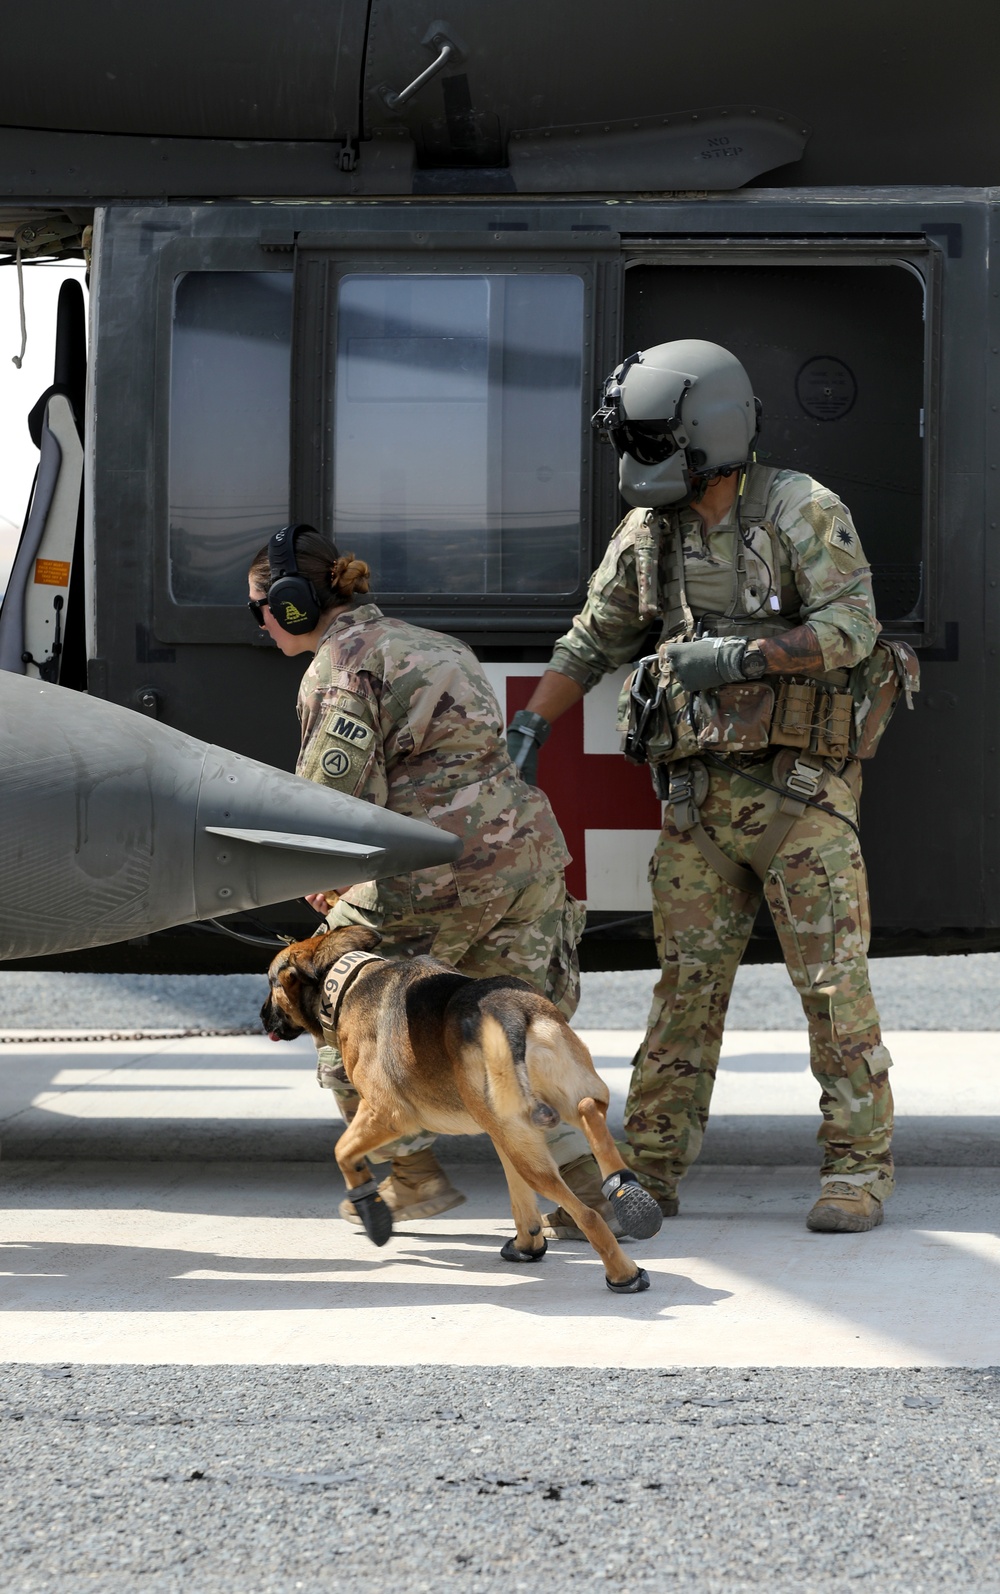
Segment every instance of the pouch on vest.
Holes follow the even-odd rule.
[[[905,698],[909,709],[913,709],[912,695],[920,689],[920,673],[919,662],[913,650],[906,643],[886,641],[879,639],[869,657],[854,666],[850,673],[850,691],[853,703],[851,757],[864,760],[873,756],[902,694]]]
[[[828,682],[783,676],[777,683],[777,702],[771,738],[774,745],[811,751],[822,758],[842,763],[848,758],[851,744],[853,701],[850,691]]]
[[[769,745],[775,698],[772,686],[764,681],[727,684],[711,691],[695,694],[693,716],[699,748],[724,753],[753,753],[763,751]]]

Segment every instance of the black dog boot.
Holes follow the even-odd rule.
[[[540,1248],[530,1251],[521,1249],[517,1246],[516,1238],[511,1238],[503,1246],[500,1253],[502,1260],[513,1263],[530,1263],[540,1261],[547,1251],[547,1241],[542,1237]]]
[[[606,1274],[606,1284],[609,1290],[615,1293],[621,1294],[642,1293],[650,1287],[650,1281],[645,1269],[639,1268],[633,1278],[620,1283],[613,1282]]]
[[[635,1174],[629,1170],[621,1170],[610,1175],[602,1184],[602,1191],[611,1206],[623,1234],[639,1239],[651,1238],[660,1230],[664,1215],[656,1199],[641,1186]]]
[[[369,1179],[366,1183],[349,1191],[349,1198],[368,1236],[376,1246],[382,1247],[391,1236],[393,1228],[393,1213],[380,1194],[375,1179]]]

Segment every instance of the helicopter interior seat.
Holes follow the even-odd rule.
[[[64,660],[71,576],[80,525],[83,478],[82,411],[83,384],[78,353],[83,339],[83,296],[78,284],[68,281],[60,290],[54,383],[43,392],[28,416],[29,433],[39,452],[39,462],[0,615],[0,669],[58,683]]]

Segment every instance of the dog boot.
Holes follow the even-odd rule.
[[[378,1185],[378,1193],[389,1208],[395,1222],[436,1216],[463,1203],[466,1197],[453,1186],[429,1147],[392,1160],[390,1174]],[[361,1221],[348,1197],[339,1206],[340,1216],[350,1223],[360,1225]]]
[[[602,1217],[616,1238],[621,1238],[626,1232],[621,1227],[610,1204],[603,1194],[600,1171],[594,1158],[588,1153],[559,1169],[560,1176],[578,1198]],[[543,1216],[541,1234],[548,1239],[575,1240],[584,1241],[586,1237],[566,1210],[560,1206]]]
[[[805,1219],[809,1229],[818,1232],[856,1233],[869,1231],[882,1223],[884,1215],[882,1202],[870,1192],[846,1182],[834,1181],[823,1186],[821,1195]]]

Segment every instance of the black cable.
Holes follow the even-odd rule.
[[[267,948],[272,951],[283,949],[290,944],[289,940],[277,937],[269,938],[242,933],[222,924],[217,920],[209,918],[202,921],[194,921],[182,927],[212,934],[220,934],[249,945]]]
[[[626,917],[589,926],[583,930],[581,937],[602,931],[614,929],[642,921],[649,920],[650,912],[632,914]]]
[[[851,828],[860,843],[861,839],[859,826],[849,818],[831,806],[819,801],[779,787],[752,774],[744,768],[733,765],[727,760],[703,750],[697,756],[720,768],[736,774],[784,798],[788,797],[793,800],[818,809],[840,820]]]

